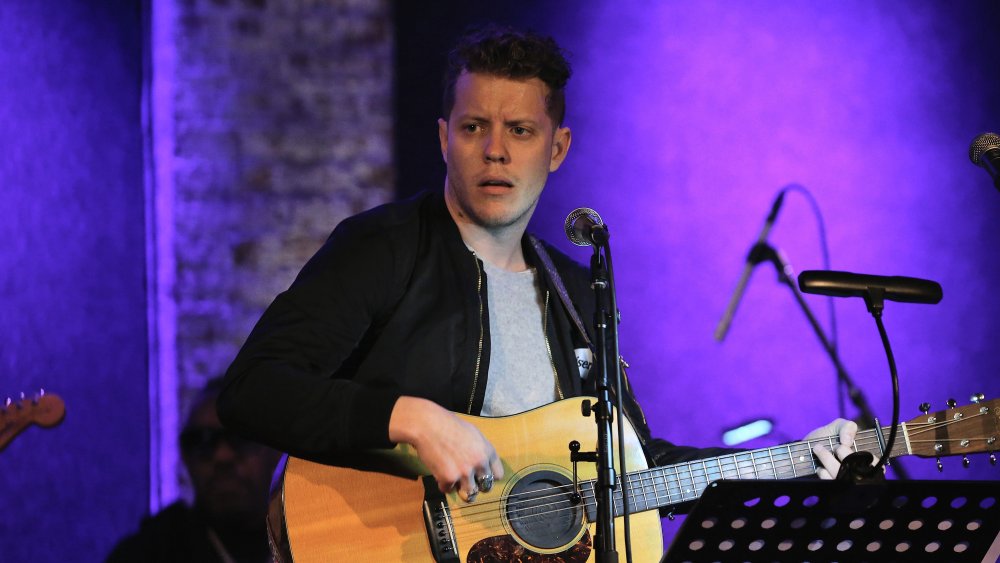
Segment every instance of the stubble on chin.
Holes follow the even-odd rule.
[[[504,202],[499,198],[484,197],[481,202],[475,202],[453,190],[451,205],[455,214],[464,221],[486,229],[494,230],[512,228],[530,216],[537,204],[537,199],[521,210],[514,202]]]

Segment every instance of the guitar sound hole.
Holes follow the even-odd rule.
[[[578,536],[583,526],[583,510],[585,503],[574,505],[571,501],[572,486],[570,480],[561,474],[552,471],[544,470],[527,474],[514,485],[507,496],[506,515],[515,534],[528,544],[540,549],[554,549],[568,544]]]

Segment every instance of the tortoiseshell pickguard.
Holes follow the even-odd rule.
[[[520,544],[509,535],[495,536],[481,540],[472,546],[467,557],[467,563],[584,563],[589,557],[593,547],[590,532],[586,531],[578,542],[568,549],[559,553],[545,554],[534,552]]]

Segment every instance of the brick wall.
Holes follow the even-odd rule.
[[[175,72],[173,83],[173,174],[177,381],[182,412],[191,394],[208,378],[222,374],[266,305],[291,282],[295,274],[341,219],[391,199],[393,182],[392,137],[392,21],[389,0],[161,0],[174,2]]]

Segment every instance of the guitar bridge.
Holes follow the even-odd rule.
[[[423,481],[425,492],[423,506],[423,511],[426,531],[434,560],[438,562],[445,562],[460,561],[453,523],[448,505],[445,496],[441,493],[433,476],[424,476]]]

